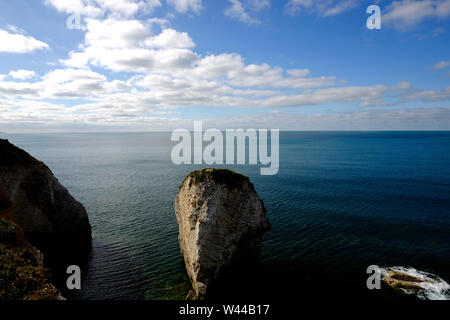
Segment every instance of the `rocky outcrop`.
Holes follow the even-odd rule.
[[[39,249],[45,251],[57,250],[58,254],[63,253],[80,254],[89,250],[91,241],[91,229],[86,211],[82,204],[75,200],[69,193],[58,181],[47,166],[24,151],[14,146],[6,140],[0,139],[0,216],[12,221],[22,228],[28,241]]]
[[[248,177],[223,169],[204,169],[206,170],[192,172],[184,180],[175,199],[175,211],[179,227],[179,243],[193,290],[187,297],[195,300],[205,298],[214,284],[228,268],[235,267],[257,258],[262,242],[263,233],[271,227],[266,217],[266,210]]]
[[[409,291],[413,293],[419,293],[425,290],[422,284],[431,283],[435,283],[434,281],[426,279],[422,279],[415,276],[409,275],[405,273],[400,272],[391,270],[390,269],[382,279],[388,286],[394,289],[397,289]]]

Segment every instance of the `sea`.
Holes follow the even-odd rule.
[[[392,300],[409,299],[410,295],[386,288],[369,290],[367,267],[375,265],[384,270],[396,268],[412,275],[433,277],[437,282],[419,294],[413,294],[415,299],[450,299],[450,138],[450,132],[280,132],[279,173],[272,176],[262,176],[258,165],[233,165],[213,166],[231,169],[249,176],[265,206],[272,227],[265,235],[255,278],[239,284],[251,294],[260,292],[267,299],[287,296],[300,299],[324,299],[339,296],[350,299],[361,297]],[[82,290],[64,293],[71,299],[90,300],[161,300],[184,299],[190,287],[178,243],[178,229],[173,204],[183,178],[191,171],[212,166],[203,165],[174,165],[171,160],[171,151],[174,145],[168,132],[153,133],[98,133],[0,134],[4,138],[45,163],[72,195],[86,207],[93,232],[93,247],[83,272]]]

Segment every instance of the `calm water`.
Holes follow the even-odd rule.
[[[268,287],[280,290],[293,286],[295,291],[308,290],[313,286],[328,286],[317,291],[330,294],[345,289],[349,295],[367,294],[365,270],[370,265],[412,267],[438,275],[450,283],[450,132],[341,133],[309,132],[283,132],[280,137],[280,173],[275,176],[260,176],[258,167],[234,166],[229,168],[248,174],[268,210],[268,216],[273,226],[265,237],[261,258],[261,270]],[[80,134],[1,135],[46,163],[77,200],[85,204],[93,230],[93,248],[83,289],[75,298],[86,299],[161,299],[184,298],[188,287],[184,267],[177,240],[177,225],[173,208],[173,201],[179,185],[186,174],[199,167],[173,165],[170,160],[171,144],[168,133]]]

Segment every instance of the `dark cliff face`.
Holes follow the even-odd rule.
[[[86,211],[82,204],[75,200],[69,193],[58,181],[49,168],[43,163],[37,160],[23,150],[16,147],[6,140],[0,139],[0,216],[12,220],[24,230],[26,238],[30,243],[43,251],[60,255],[70,254],[75,255],[84,255],[90,250],[91,238],[91,229]]]

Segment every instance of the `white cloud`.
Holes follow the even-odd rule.
[[[356,0],[290,0],[286,5],[286,9],[289,14],[296,14],[300,12],[305,11],[309,13],[313,13],[324,17],[336,15],[342,13],[351,9],[355,7],[360,3]]]
[[[306,114],[298,112],[285,112],[274,110],[254,115],[242,116],[231,116],[226,119],[219,120],[211,118],[207,115],[199,118],[204,121],[204,128],[217,128],[221,129],[232,128],[277,128],[281,130],[306,130],[310,131],[323,130],[450,130],[450,107],[418,107],[403,109],[371,109],[341,112],[337,113],[323,113],[319,112]],[[0,98],[0,110],[7,110],[7,112],[0,112],[0,125],[3,130],[12,131],[21,131],[26,130],[30,132],[43,131],[52,131],[59,132],[63,130],[78,131],[106,130],[115,131],[121,130],[132,131],[164,131],[192,127],[192,120],[179,118],[176,112],[155,112],[145,117],[137,117],[117,109],[105,107],[101,109],[97,109],[97,113],[88,112],[96,107],[94,105],[78,108],[76,113],[62,105],[30,100],[22,101],[13,101]]]
[[[172,72],[178,69],[183,69],[191,66],[198,60],[198,56],[188,48],[196,46],[187,34],[171,29],[165,29],[158,35],[151,34],[149,25],[137,20],[123,20],[109,19],[103,20],[87,19],[87,27],[84,46],[81,51],[70,52],[70,58],[61,62],[70,67],[85,68],[89,65],[101,67],[115,71],[138,72]]]
[[[287,78],[283,76],[283,69],[279,67],[272,67],[267,64],[257,65],[246,65],[242,64],[238,69],[229,72],[228,76],[230,79],[230,83],[237,86],[247,86],[251,87],[255,86],[262,87],[285,88],[305,89],[310,88],[323,87],[335,85],[336,81],[335,77],[303,78],[308,73],[304,70],[287,71],[291,77]]]
[[[394,1],[389,5],[387,6],[386,11],[383,15],[382,19],[384,24],[389,25],[401,30],[405,30],[414,29],[418,27],[420,23],[427,19],[443,19],[450,16],[450,0],[402,0],[398,1]]]
[[[145,43],[148,47],[164,49],[175,48],[183,49],[187,49],[195,47],[194,43],[187,33],[183,32],[179,32],[173,29],[165,29],[158,35],[154,37],[147,39]]]
[[[36,50],[48,49],[49,47],[47,44],[34,38],[33,37],[18,33],[10,33],[7,31],[0,29],[0,52],[13,53],[25,53],[32,52]]]
[[[158,0],[45,0],[45,4],[52,6],[60,12],[71,14],[77,14],[91,18],[99,18],[105,15],[116,17],[131,17],[135,15],[139,12],[150,12],[155,8],[161,6],[161,2]]]
[[[292,70],[287,70],[287,72],[290,76],[295,77],[302,77],[306,76],[310,74],[310,70],[308,69],[290,69]]]
[[[30,112],[23,99],[35,101],[41,110],[54,110],[48,105],[38,104],[43,99],[83,99],[87,102],[73,106],[65,112],[65,117],[93,123],[127,123],[144,121],[153,114],[188,106],[278,108],[308,106],[335,103],[356,104],[362,106],[381,106],[396,102],[416,100],[435,101],[448,99],[447,91],[421,91],[412,89],[409,83],[403,82],[393,86],[382,85],[364,86],[341,86],[342,82],[332,76],[310,76],[310,69],[287,69],[267,64],[246,64],[243,57],[235,53],[227,53],[203,56],[193,51],[195,44],[188,34],[169,28],[163,29],[157,34],[152,33],[151,24],[137,20],[122,20],[108,18],[104,20],[86,19],[85,42],[63,62],[69,68],[50,71],[38,81],[32,83],[0,82],[0,96]],[[108,80],[104,75],[90,70],[91,66],[113,71],[130,73],[128,80]],[[56,114],[49,111],[48,118],[60,119],[62,110],[58,104]],[[17,115],[18,109],[11,110],[10,104],[6,103],[2,106]]]
[[[271,5],[271,0],[248,0],[250,8],[255,11],[259,11],[270,7]]]
[[[281,108],[318,105],[334,103],[355,103],[362,106],[387,105],[392,97],[398,102],[415,100],[434,101],[445,101],[450,99],[450,88],[439,91],[428,91],[412,90],[409,83],[400,83],[395,86],[378,85],[361,87],[361,86],[308,89],[296,94],[289,94],[281,90],[265,89],[237,88],[229,83],[227,73],[236,61],[243,61],[239,56],[211,56],[208,60],[222,63],[209,70],[207,63],[189,73],[186,77],[158,73],[132,76],[128,81],[108,81],[105,76],[90,70],[76,69],[56,69],[43,76],[40,81],[31,83],[23,82],[0,82],[0,121],[18,122],[24,121],[54,125],[65,123],[75,123],[86,126],[107,126],[111,125],[122,126],[129,129],[136,126],[154,125],[163,121],[166,131],[174,119],[160,117],[172,114],[174,109],[188,106],[229,107]],[[352,120],[354,116],[330,115],[316,115],[293,117],[290,112],[279,118],[276,113],[267,113],[267,120],[253,116],[250,125],[263,124],[267,121],[280,120],[277,127],[281,125],[294,124],[294,119],[299,120],[297,129],[301,129],[308,119],[319,126],[321,120],[334,118],[341,125],[345,124],[345,119]],[[43,98],[58,99],[82,99],[87,101],[67,108],[64,104],[44,102]],[[384,112],[370,111],[360,111],[357,116],[362,118],[366,114],[378,114],[383,117]],[[239,118],[233,125],[243,123],[245,119]],[[402,113],[398,111],[389,113],[400,117]],[[184,120],[178,119],[174,124],[180,125]]]
[[[173,7],[176,11],[181,13],[185,13],[192,10],[193,12],[198,13],[203,8],[202,1],[203,0],[167,0],[167,3]]]
[[[10,71],[9,74],[12,78],[23,80],[34,78],[36,75],[35,71],[25,70],[19,69],[21,70],[14,71]]]
[[[448,67],[450,67],[450,61],[441,61],[437,63],[433,66],[434,69],[439,70],[444,69]]]
[[[259,11],[270,6],[270,1],[260,1],[254,0],[246,3],[246,7],[245,8],[242,1],[236,0],[228,0],[231,5],[224,11],[225,15],[239,20],[242,22],[250,24],[259,24],[260,20],[251,16],[246,9],[247,6],[251,10],[255,11]]]
[[[141,22],[137,20],[124,20],[108,19],[104,20],[90,19],[86,19],[87,29],[85,37],[85,47],[118,48],[125,48],[143,45],[145,40],[150,36],[149,28]]]
[[[234,117],[224,120],[204,120],[203,127],[206,128],[279,128],[280,130],[291,131],[299,130],[308,131],[335,130],[381,130],[385,131],[396,130],[450,130],[450,107],[418,107],[416,108],[394,109],[382,108],[340,112],[338,113],[324,113],[318,112],[310,114],[276,111],[272,111],[257,115]],[[185,127],[193,126],[191,123],[186,122]]]
[[[172,49],[156,50],[144,48],[119,48],[109,49],[101,47],[88,47],[82,52],[72,53],[70,59],[62,62],[68,66],[77,67],[85,67],[89,64],[94,66],[108,69],[117,72],[147,73],[150,72],[163,72],[172,73],[178,70],[182,70],[190,67],[198,60],[198,56],[190,50],[184,49]]]
[[[31,82],[10,82],[0,81],[0,96],[4,96],[12,98],[42,99],[43,98],[62,98],[66,99],[81,98],[95,99],[101,94],[108,94],[122,91],[130,89],[125,82],[116,80],[108,82],[105,76],[89,70],[75,69],[55,69],[43,76],[39,81]],[[20,72],[15,75],[26,76],[26,72]]]
[[[45,0],[45,4],[53,7],[57,9],[57,11],[62,12],[69,14],[78,14],[90,17],[98,17],[103,15],[104,11],[96,5],[96,3],[91,1],[77,0]]]
[[[143,12],[147,13],[153,11],[154,8],[161,6],[161,2],[158,0],[96,0],[99,6],[105,10],[110,12],[114,15],[119,16],[129,17],[133,16],[139,12]]]
[[[25,121],[42,124],[53,124],[74,123],[86,126],[107,125],[122,126],[155,125],[159,123],[179,125],[185,120],[175,118],[177,108],[189,107],[256,108],[269,110],[293,107],[336,104],[382,107],[415,101],[450,101],[450,88],[439,90],[416,90],[407,82],[401,82],[395,85],[378,84],[365,86],[345,85],[343,81],[332,75],[316,75],[308,69],[284,69],[276,65],[247,63],[242,56],[236,53],[223,53],[203,55],[195,51],[195,44],[189,34],[172,28],[166,19],[154,19],[122,18],[135,10],[125,11],[119,4],[130,2],[140,6],[142,1],[73,1],[74,10],[86,10],[84,42],[65,59],[61,61],[65,67],[52,70],[42,77],[26,81],[32,74],[23,70],[15,75],[25,81],[6,81],[7,77],[0,75],[0,121],[18,122]],[[288,114],[266,112],[266,121],[277,119],[317,121],[334,117],[340,121],[362,118],[367,114],[375,115],[375,111],[364,109],[360,113],[344,116],[290,117]],[[248,0],[240,2],[244,12],[254,15],[270,5],[270,1],[259,1]],[[325,9],[321,9],[318,2],[311,2],[310,8],[323,16],[338,11],[340,1],[327,1]],[[183,12],[193,11],[192,2],[177,2]],[[89,5],[100,10],[99,17],[93,18],[95,10],[90,13]],[[57,1],[61,11],[69,10],[65,3]],[[403,117],[402,113],[389,113],[394,116]],[[56,99],[59,103],[52,103],[47,99]],[[21,30],[15,28],[15,33],[22,34]],[[152,28],[156,22],[161,28]],[[443,68],[444,61],[436,65]]]
[[[35,83],[22,82],[16,83],[18,82],[10,82],[0,81],[0,96],[14,97],[22,99],[27,98],[35,98],[39,96],[39,84]]]
[[[410,100],[415,100],[436,101],[446,101],[450,100],[450,86],[442,90],[417,90],[409,94],[406,98]]]

